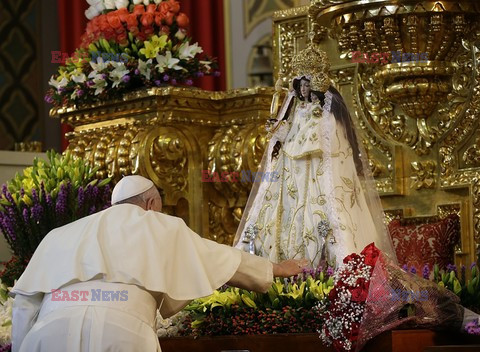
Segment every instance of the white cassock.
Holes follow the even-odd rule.
[[[39,245],[27,267],[11,292],[15,295],[13,311],[12,342],[14,351],[28,352],[41,351],[55,352],[106,351],[161,351],[155,328],[156,309],[159,308],[163,317],[169,317],[180,310],[193,299],[209,295],[216,289],[226,283],[261,292],[267,291],[273,280],[272,264],[268,260],[245,253],[237,249],[202,238],[188,228],[182,219],[152,211],[146,211],[136,205],[122,204],[110,208],[51,231]]]

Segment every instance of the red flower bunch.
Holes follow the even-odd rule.
[[[81,47],[88,48],[90,44],[103,38],[109,41],[113,41],[121,45],[127,46],[129,39],[129,35],[138,40],[144,41],[155,33],[169,35],[172,30],[181,30],[184,36],[189,23],[188,17],[184,13],[180,13],[180,3],[175,0],[161,1],[158,5],[154,4],[150,4],[146,6],[140,4],[133,6],[132,11],[125,8],[118,9],[98,16],[92,19],[87,25],[86,31],[81,40]]]
[[[372,242],[359,254],[354,253],[344,258],[344,264],[334,275],[334,287],[330,292],[328,297],[330,302],[324,316],[325,323],[322,328],[320,338],[328,345],[333,345],[336,351],[348,351],[355,350],[359,332],[359,328],[365,307],[365,302],[368,297],[370,278],[380,253]]]

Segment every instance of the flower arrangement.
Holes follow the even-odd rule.
[[[359,332],[360,324],[362,319],[369,290],[370,277],[380,252],[372,243],[365,248],[360,254],[351,254],[343,259],[344,266],[337,270],[333,276],[334,280],[334,286],[328,295],[329,303],[324,317],[325,323],[321,329],[320,336],[323,342],[328,346],[332,345],[338,351],[348,351],[355,350]]]
[[[277,278],[267,293],[261,294],[237,288],[227,287],[214,292],[211,296],[193,301],[186,309],[190,313],[185,319],[183,323],[184,328],[179,331],[180,335],[227,335],[314,332],[322,326],[322,315],[328,293],[332,290],[333,280],[323,270],[316,271],[307,271],[301,276],[288,280],[282,281]]]
[[[52,229],[108,207],[110,197],[109,178],[99,182],[95,177],[97,169],[91,167],[82,159],[74,160],[68,151],[64,156],[52,151],[47,153],[48,161],[35,158],[32,166],[25,169],[22,174],[18,174],[2,187],[0,197],[0,228],[13,252],[13,258],[6,264],[6,268],[0,275],[3,281],[10,285],[20,276],[36,248],[45,235]]]
[[[10,338],[11,336],[11,327],[12,323],[11,321],[12,315],[13,299],[7,295],[9,291],[6,285],[0,280],[0,352],[6,352],[11,350]]]
[[[81,46],[59,69],[58,74],[53,75],[49,82],[51,87],[45,97],[46,101],[58,107],[70,104],[90,103],[120,97],[126,92],[143,87],[152,87],[181,84],[192,85],[194,78],[212,74],[218,75],[216,61],[203,54],[202,48],[196,43],[191,45],[185,31],[190,21],[185,14],[180,12],[180,4],[175,0],[152,1],[126,0],[88,0],[90,6],[85,13],[90,20],[87,25],[86,31],[81,40]]]

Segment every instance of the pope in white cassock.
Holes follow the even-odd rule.
[[[188,228],[182,219],[160,213],[162,204],[159,192],[151,181],[141,176],[126,176],[113,189],[112,207],[51,231],[40,244],[26,269],[12,290],[14,297],[12,336],[12,350],[25,352],[44,351],[52,352],[103,351],[161,351],[155,328],[156,308],[165,319],[180,310],[191,300],[208,295],[225,283],[261,292],[269,290],[274,276],[287,277],[300,273],[306,264],[306,260],[290,260],[274,264],[267,260],[200,237]]]

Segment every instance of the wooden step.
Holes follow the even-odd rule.
[[[188,337],[160,338],[160,344],[163,352],[177,352],[181,351],[198,352],[231,352],[235,351],[252,352],[290,352],[294,351],[309,352],[334,352],[333,348],[324,346],[319,338],[319,334],[287,334],[265,335],[224,336],[202,337],[198,338]],[[474,336],[421,329],[413,330],[394,330],[383,333],[367,343],[362,352],[448,352],[452,351],[467,352],[480,352],[480,336]],[[471,348],[469,349],[459,349],[459,346]],[[443,349],[427,350],[438,347]],[[454,349],[444,349],[450,347]]]
[[[440,346],[432,346],[425,349],[424,352],[480,352],[480,344],[476,345],[462,345]]]

